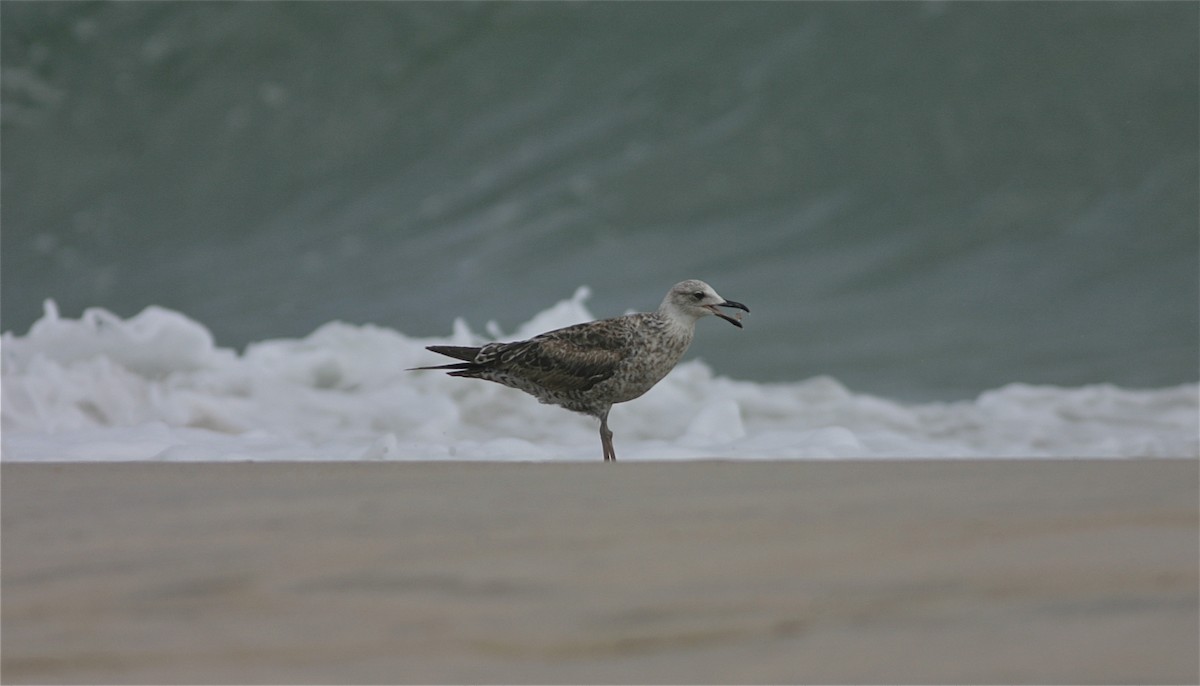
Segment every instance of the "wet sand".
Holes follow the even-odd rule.
[[[2,465],[3,677],[4,683],[537,683],[804,683],[1197,683],[1200,677],[1198,594],[1198,464],[1195,460],[1145,461],[854,462],[593,464],[360,463],[318,464],[6,464]]]

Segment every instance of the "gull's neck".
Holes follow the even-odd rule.
[[[695,328],[696,318],[689,314],[681,311],[668,300],[664,300],[655,314],[667,324],[670,329],[677,331],[681,334],[691,336]]]

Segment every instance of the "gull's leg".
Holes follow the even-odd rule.
[[[616,461],[615,451],[612,444],[612,433],[607,424],[608,410],[605,410],[601,417],[600,434],[604,456],[604,461]]]

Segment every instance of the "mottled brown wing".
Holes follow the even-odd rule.
[[[584,391],[611,377],[628,352],[629,328],[615,325],[601,326],[609,322],[595,322],[552,331],[529,340],[506,344],[496,350],[496,356],[490,366],[526,378],[551,391],[557,392]]]

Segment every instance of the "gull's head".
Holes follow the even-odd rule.
[[[690,323],[700,318],[710,315],[716,315],[741,329],[740,314],[736,318],[721,311],[719,307],[734,308],[749,312],[749,308],[740,303],[726,300],[705,282],[693,279],[680,282],[671,288],[660,307],[661,312]]]

